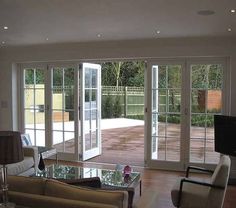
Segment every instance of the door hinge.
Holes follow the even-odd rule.
[[[79,157],[79,161],[82,161],[83,156],[82,155],[80,152]]]
[[[147,113],[148,109],[147,111],[147,107],[145,107],[145,113]]]

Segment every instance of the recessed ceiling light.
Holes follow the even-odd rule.
[[[160,34],[160,31],[158,30],[155,32],[158,34]]]
[[[100,38],[101,36],[101,34],[97,34],[97,37]]]
[[[230,32],[233,30],[230,28],[227,29],[229,33]]]
[[[231,9],[230,11],[231,13],[235,13],[236,11],[235,9]]]
[[[48,39],[50,38],[46,38],[46,41],[50,40]]]
[[[4,26],[3,29],[6,30],[9,28],[6,26]]]
[[[215,11],[211,10],[201,10],[197,12],[198,15],[209,16],[215,14]]]
[[[0,42],[3,44],[5,44],[5,41]]]

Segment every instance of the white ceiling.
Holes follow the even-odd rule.
[[[236,13],[231,13],[230,9],[236,9],[236,0],[0,0],[0,45],[5,47],[9,45],[23,45],[52,43],[115,40],[146,39],[177,37],[189,37],[236,36]],[[202,10],[213,10],[216,14],[207,16],[198,15],[197,12]],[[8,30],[3,29],[4,26],[8,26]],[[233,31],[228,31],[229,26]],[[155,32],[159,30],[159,35]]]

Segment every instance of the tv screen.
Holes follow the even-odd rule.
[[[236,117],[231,116],[219,115],[215,115],[214,117],[214,121],[215,141],[215,151],[224,154],[234,156],[236,156]]]

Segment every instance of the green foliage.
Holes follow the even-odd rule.
[[[140,120],[144,120],[144,115],[128,115],[127,118]]]
[[[103,96],[102,101],[102,118],[112,118],[113,106],[113,102],[112,97],[109,93],[107,96]]]
[[[25,84],[28,85],[40,84],[44,84],[45,74],[44,76],[44,71],[41,69],[26,69],[25,72]]]
[[[162,114],[164,115],[159,115],[158,117],[158,121],[161,122],[175,123],[178,124],[180,123],[180,115],[171,115],[165,116],[167,115]],[[167,121],[166,122],[166,118],[167,116]]]
[[[218,64],[211,64],[205,65],[195,64],[197,65],[192,65],[191,71],[192,73],[192,88],[211,89],[220,89],[222,88],[223,66]]]
[[[204,127],[213,127],[214,123],[214,116],[212,115],[201,114],[191,115],[191,126]],[[170,115],[162,114],[158,116],[158,121],[161,122],[175,123],[178,124],[180,123],[180,115]]]
[[[107,86],[117,86],[117,84],[120,86],[135,86],[139,87],[140,86],[144,86],[144,76],[145,62],[143,61],[128,61],[126,62],[106,62],[102,63],[102,85]]]
[[[113,108],[113,117],[116,118],[117,118],[121,117],[122,113],[122,109],[120,100],[120,96],[116,96],[114,101]]]
[[[117,118],[121,117],[122,113],[122,109],[120,100],[120,96],[116,96],[114,99],[109,93],[107,96],[103,96],[102,101],[102,118]]]

